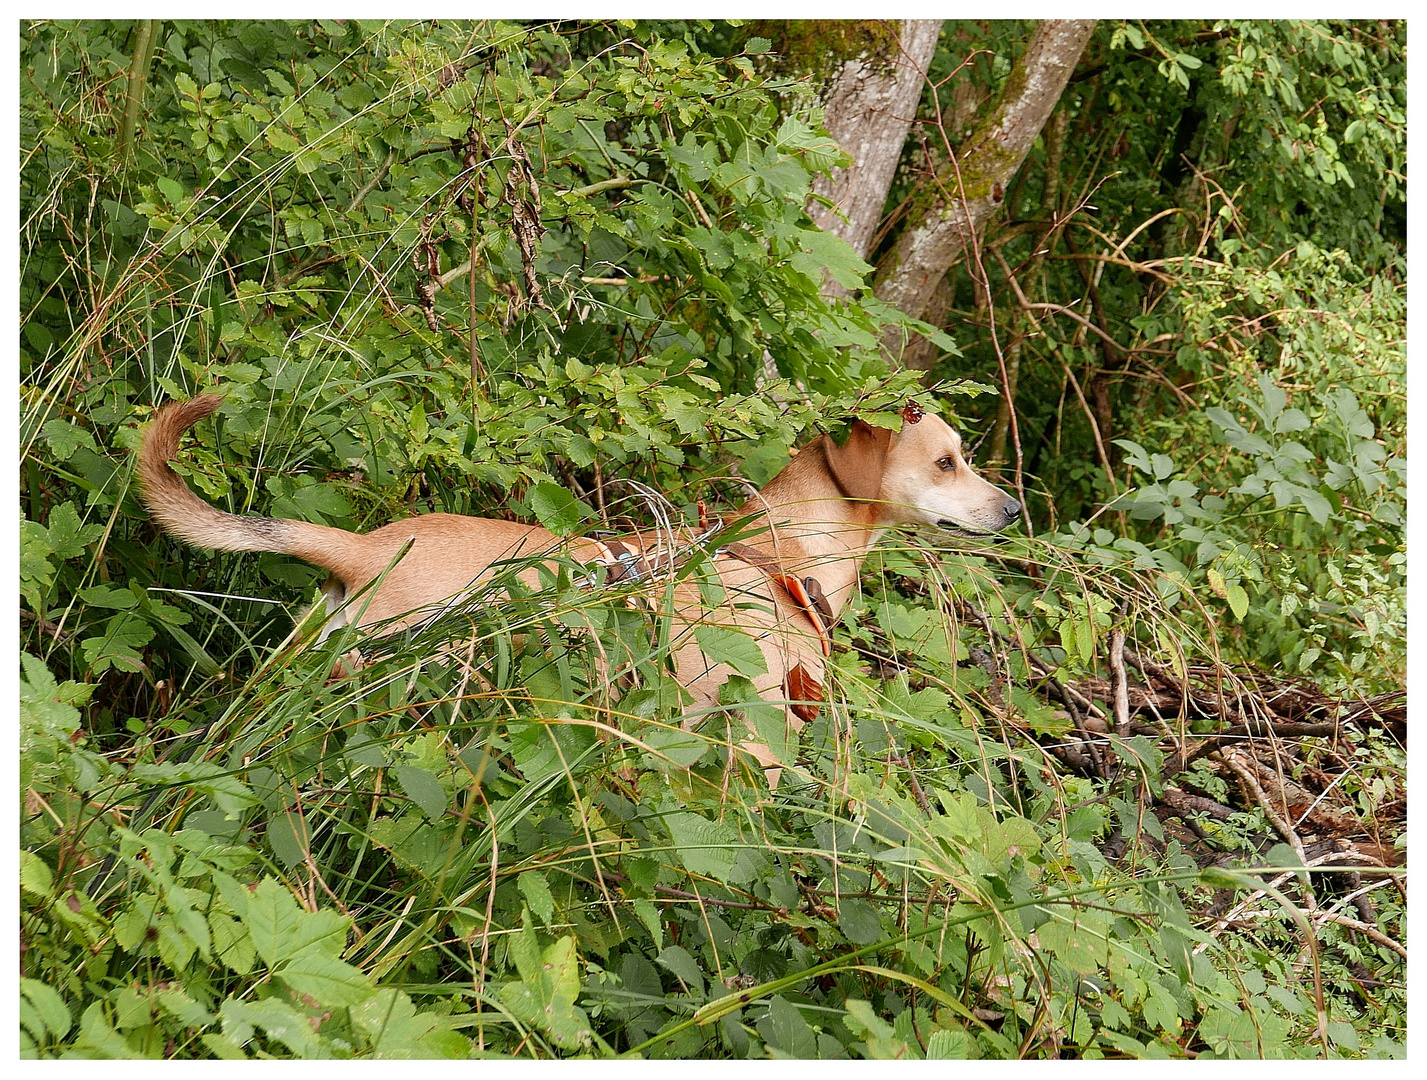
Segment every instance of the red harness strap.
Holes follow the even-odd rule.
[[[831,656],[831,628],[837,621],[817,579],[810,576],[800,579],[786,571],[777,559],[745,544],[734,542],[722,547],[724,552],[758,569],[781,588],[812,623],[825,658]],[[673,563],[666,553],[658,546],[651,550],[612,539],[604,542],[591,538],[603,556],[597,561],[606,567],[606,585],[623,581],[642,582]],[[799,662],[785,676],[784,689],[792,713],[807,722],[816,719],[820,712],[820,703],[825,700],[821,686]]]
[[[810,620],[817,634],[824,657],[831,657],[831,628],[837,622],[817,579],[809,576],[802,579],[786,572],[777,559],[745,544],[734,542],[724,546],[722,550],[762,571],[785,591]],[[800,663],[789,670],[785,679],[784,688],[794,714],[807,722],[816,719],[820,712],[820,702],[825,700],[821,686]]]

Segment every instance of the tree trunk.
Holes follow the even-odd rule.
[[[842,237],[865,259],[882,217],[888,193],[917,107],[942,25],[942,20],[905,20],[898,25],[895,42],[878,53],[865,51],[845,58],[832,77],[824,99],[826,124],[833,139],[853,158],[853,164],[815,182],[812,191],[831,200],[832,208],[815,202],[810,215],[822,230]],[[830,297],[848,295],[849,291],[828,279],[823,292]]]
[[[1001,204],[1005,187],[1020,166],[1055,107],[1095,27],[1095,20],[1043,20],[1038,24],[1025,53],[1008,78],[1000,103],[951,159],[938,168],[935,183],[926,204],[915,213],[894,248],[880,266],[874,284],[875,297],[918,319],[926,312],[937,284],[950,267],[965,255],[966,250]],[[887,346],[900,349],[901,331],[889,332]]]

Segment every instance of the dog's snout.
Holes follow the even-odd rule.
[[[1016,500],[1008,498],[1002,503],[1002,511],[1008,522],[1015,520],[1019,514],[1021,509],[1021,504]]]

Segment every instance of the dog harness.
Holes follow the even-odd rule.
[[[800,578],[786,571],[778,559],[743,543],[731,541],[714,554],[726,554],[756,568],[786,593],[796,607],[807,616],[815,631],[824,657],[831,657],[831,630],[837,620],[817,579],[810,576]],[[687,549],[678,553],[662,543],[648,549],[613,539],[602,540],[590,538],[601,554],[594,562],[606,569],[605,584],[641,583],[674,569]],[[784,682],[784,690],[794,714],[807,722],[816,719],[820,712],[820,703],[825,700],[821,684],[799,663],[787,672]],[[705,540],[718,529],[710,529],[699,541]]]
[[[831,629],[837,621],[817,579],[810,576],[800,579],[788,573],[776,558],[745,544],[733,541],[720,550],[758,569],[786,592],[796,606],[806,615],[816,631],[824,657],[831,657]],[[788,671],[783,684],[790,710],[803,721],[814,721],[820,713],[820,703],[825,700],[822,685],[799,663]]]

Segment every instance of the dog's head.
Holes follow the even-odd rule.
[[[929,524],[983,534],[998,532],[1019,518],[1020,503],[975,473],[963,457],[961,436],[935,414],[913,414],[898,433],[854,420],[848,441],[839,447],[829,436],[822,440],[830,469],[847,498],[873,503],[878,527],[906,524]]]

